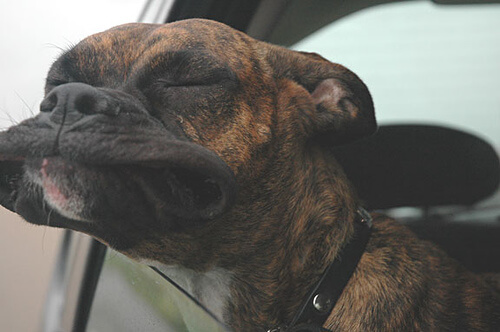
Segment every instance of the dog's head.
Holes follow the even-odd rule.
[[[256,196],[267,190],[258,179],[268,176],[265,162],[276,155],[278,145],[300,154],[305,152],[310,144],[341,144],[373,133],[376,127],[372,102],[367,88],[355,74],[314,54],[299,53],[260,42],[219,23],[203,20],[189,20],[165,25],[131,24],[117,27],[87,38],[65,53],[54,63],[47,77],[45,95],[39,114],[0,134],[1,204],[33,223],[67,228],[91,234],[111,246],[130,254],[139,243],[162,243],[162,248],[149,248],[153,252],[162,251],[175,262],[192,261],[210,249],[198,240],[225,219],[226,232],[243,221],[235,219],[235,206],[240,210]],[[148,255],[141,251],[137,257]]]

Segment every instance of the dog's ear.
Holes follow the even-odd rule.
[[[298,52],[270,45],[266,55],[269,64],[273,67],[275,77],[289,79],[305,88],[308,92],[314,106],[312,110],[303,110],[306,128],[308,136],[328,145],[340,145],[373,134],[377,128],[373,103],[371,96],[366,86],[357,75],[341,65],[332,63],[320,56],[314,53]]]

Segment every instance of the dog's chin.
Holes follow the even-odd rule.
[[[101,176],[91,168],[67,161],[59,157],[49,157],[45,158],[31,158],[13,163],[10,161],[12,172],[4,176],[4,180],[0,185],[2,192],[2,205],[19,214],[29,223],[67,228],[81,231],[85,231],[86,227],[78,226],[84,223],[90,223],[94,221],[92,217],[92,196],[96,196],[91,190],[93,181],[97,181]],[[9,162],[1,161],[0,166],[4,172],[8,168]]]
[[[28,181],[41,188],[43,202],[62,216],[75,221],[86,222],[92,221],[85,215],[85,211],[88,210],[85,198],[85,187],[81,185],[80,181],[76,181],[75,176],[83,171],[81,168],[77,170],[77,166],[70,164],[60,158],[54,157],[27,161],[25,173]]]

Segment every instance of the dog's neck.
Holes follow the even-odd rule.
[[[231,287],[232,298],[227,307],[230,323],[236,330],[265,330],[271,326],[290,322],[310,289],[317,282],[328,265],[333,262],[341,247],[353,233],[353,224],[357,203],[350,187],[340,169],[333,166],[336,162],[320,149],[310,148],[303,158],[291,157],[292,163],[288,162],[290,169],[283,169],[279,159],[275,159],[278,174],[269,177],[279,182],[268,186],[272,188],[282,188],[279,192],[260,193],[261,197],[253,205],[259,211],[269,211],[259,222],[258,227],[246,230],[238,255],[245,258],[230,268],[234,275]],[[251,197],[253,193],[245,193],[246,197]],[[281,158],[289,158],[284,153]],[[246,218],[242,215],[235,218]]]

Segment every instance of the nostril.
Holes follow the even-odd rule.
[[[73,105],[75,110],[83,114],[87,114],[88,115],[98,113],[99,109],[103,108],[103,100],[99,100],[94,97],[93,95],[85,94],[81,94],[76,97],[74,101],[74,105]]]
[[[56,107],[58,100],[57,94],[50,94],[41,102],[40,107],[40,112],[46,112],[44,113],[51,112]]]
[[[83,114],[90,115],[95,114],[118,115],[120,108],[118,102],[109,97],[102,93],[96,92],[98,93],[83,93],[77,96],[74,101],[74,109]]]

